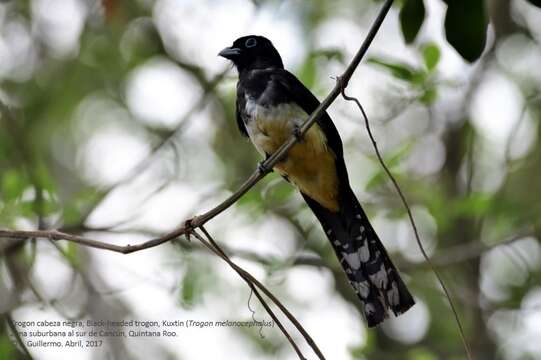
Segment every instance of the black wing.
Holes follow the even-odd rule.
[[[243,136],[248,137],[248,135],[246,127],[242,118],[242,111],[244,111],[245,107],[245,98],[244,93],[241,87],[237,85],[237,95],[235,113],[236,111],[236,119],[238,127],[240,131]]]
[[[287,70],[278,69],[273,72],[272,79],[279,82],[284,87],[291,99],[305,111],[309,115],[314,112],[316,108],[320,105],[320,101],[313,94],[309,89],[305,87],[303,83]],[[339,157],[343,157],[342,141],[336,128],[327,112],[324,113],[317,121],[317,122],[327,137],[328,145],[335,153]]]
[[[288,71],[283,69],[276,69],[272,71],[271,79],[280,84],[282,89],[287,92],[289,98],[302,108],[308,115],[312,114],[321,103],[310,90],[304,86],[304,84]],[[342,186],[346,185],[349,188],[348,176],[343,157],[343,145],[339,134],[327,111],[316,121],[326,136],[327,140],[327,144],[330,148],[335,153],[337,161],[337,170]]]

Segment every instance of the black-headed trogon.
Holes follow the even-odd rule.
[[[396,316],[406,311],[413,305],[414,301],[365,214],[349,184],[348,176],[343,156],[342,142],[338,132],[328,114],[324,114],[290,150],[285,158],[274,166],[275,170],[300,190],[302,196],[321,224],[351,284],[361,301],[368,326],[372,327],[382,322],[388,315],[389,308]],[[293,74],[284,69],[281,57],[271,42],[264,37],[252,35],[239,38],[231,46],[222,50],[219,55],[232,61],[239,73],[237,88],[236,113],[238,126],[242,134],[248,137],[263,156],[269,156],[285,142],[321,103]]]

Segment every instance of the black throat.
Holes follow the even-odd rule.
[[[242,62],[234,63],[239,73],[239,77],[245,77],[247,73],[248,73],[254,70],[273,69],[285,69],[281,59],[258,58],[248,64]]]

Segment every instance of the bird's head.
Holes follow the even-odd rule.
[[[269,39],[262,36],[250,35],[239,38],[235,40],[232,46],[224,48],[218,55],[230,60],[231,60],[239,72],[246,70],[261,68],[274,67],[283,68],[283,62],[278,52]]]

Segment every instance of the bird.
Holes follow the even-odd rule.
[[[248,35],[236,39],[232,45],[221,50],[218,55],[232,62],[238,73],[236,104],[236,122],[242,135],[247,136],[261,155],[267,158],[294,134],[298,140],[282,159],[274,165],[273,170],[298,189],[304,200],[319,221],[353,289],[360,300],[362,313],[369,327],[377,326],[389,317],[390,310],[396,317],[411,308],[415,302],[351,188],[345,163],[341,138],[330,116],[325,112],[304,135],[300,135],[300,127],[307,118],[321,104],[315,95],[294,75],[285,69],[281,56],[270,40],[262,36]]]

